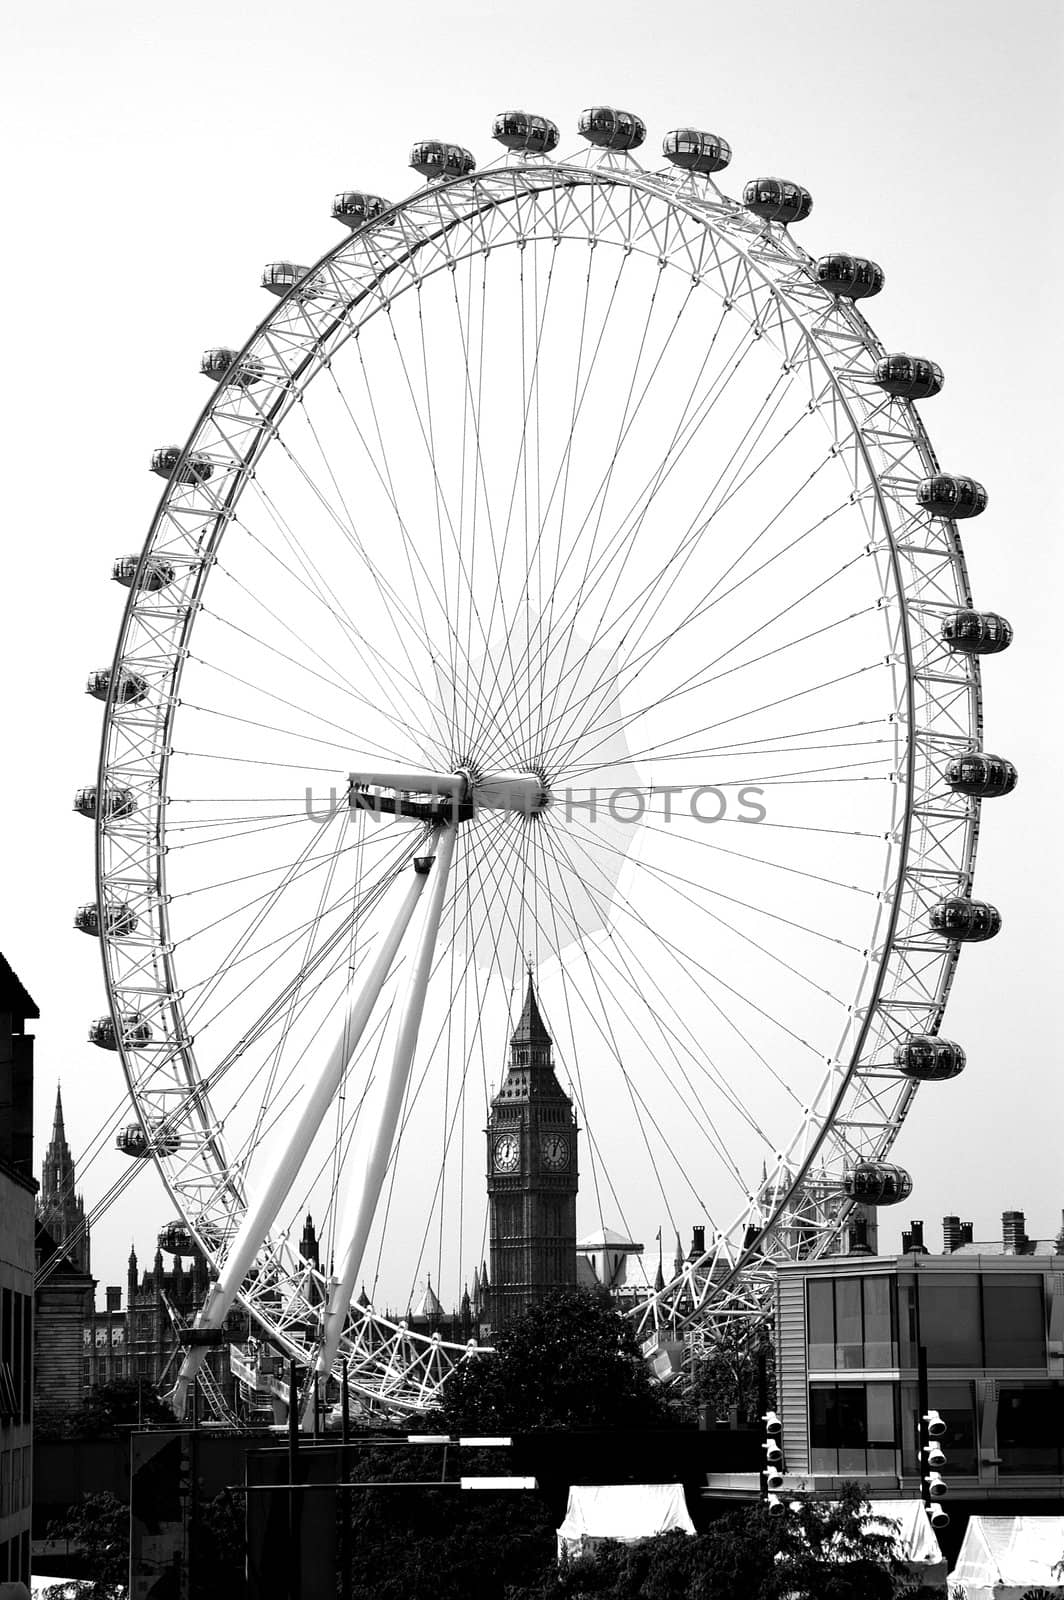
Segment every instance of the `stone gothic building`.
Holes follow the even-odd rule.
[[[131,1247],[125,1287],[116,1284],[105,1288],[103,1308],[96,1307],[97,1280],[92,1276],[90,1239],[82,1198],[77,1194],[75,1163],[66,1138],[61,1097],[58,1093],[51,1140],[43,1161],[36,1230],[37,1264],[52,1266],[36,1292],[35,1403],[45,1409],[77,1408],[96,1384],[141,1379],[162,1392],[172,1385],[180,1358],[177,1328],[194,1317],[210,1285],[207,1264],[182,1226],[173,1224],[161,1230],[151,1267],[141,1272],[135,1250]],[[224,1399],[231,1404],[234,1386],[229,1372],[228,1343],[209,1352],[208,1360]],[[237,1311],[226,1322],[226,1334],[234,1343],[247,1338],[247,1318]],[[163,1252],[173,1259],[167,1267]]]

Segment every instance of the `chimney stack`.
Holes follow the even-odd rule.
[[[961,1228],[960,1245],[969,1245],[973,1243],[973,1228],[974,1226],[972,1221],[966,1221],[961,1224]]]
[[[904,1254],[922,1254],[927,1252],[923,1237],[923,1220],[911,1220],[910,1229],[902,1232],[902,1249]]]
[[[942,1218],[943,1240],[943,1254],[951,1254],[959,1247],[962,1241],[961,1235],[962,1231],[960,1219],[955,1215],[949,1215]]]
[[[705,1253],[705,1225],[693,1226],[691,1248],[688,1259],[693,1261]]]
[[[107,1286],[105,1291],[106,1301],[106,1309],[108,1313],[119,1311],[121,1306],[121,1288],[118,1286]]]
[[[1002,1233],[1004,1249],[1006,1254],[1022,1255],[1026,1253],[1028,1241],[1025,1229],[1025,1217],[1023,1211],[1007,1211],[1002,1214]]]

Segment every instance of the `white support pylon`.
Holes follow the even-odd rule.
[[[195,1330],[219,1329],[299,1172],[356,1051],[372,1011],[391,968],[400,943],[422,893],[433,858],[430,852],[439,846],[439,834],[426,845],[426,855],[415,862],[413,878],[365,980],[349,1006],[339,1038],[303,1102],[287,1144],[267,1184],[249,1206],[218,1277],[193,1324]],[[205,1348],[193,1346],[186,1351],[173,1393],[173,1405],[177,1417],[182,1419],[189,1389],[204,1359]]]
[[[425,909],[389,1077],[382,1088],[376,1123],[360,1122],[365,1131],[364,1142],[360,1139],[351,1166],[353,1178],[338,1239],[345,1242],[339,1275],[331,1281],[321,1344],[315,1365],[315,1372],[328,1375],[336,1357],[392,1150],[394,1137],[412,1066],[458,829],[453,825],[442,827],[437,850],[435,875]]]

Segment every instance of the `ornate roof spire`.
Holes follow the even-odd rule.
[[[527,978],[527,987],[523,1010],[511,1040],[511,1051],[520,1046],[530,1046],[551,1047],[552,1041],[541,1016],[536,997],[533,971],[529,963]]]
[[[61,1095],[61,1084],[57,1083],[57,1091],[52,1134],[52,1143],[57,1146],[66,1145],[64,1119]]]

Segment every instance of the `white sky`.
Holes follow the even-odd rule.
[[[105,1009],[95,949],[70,927],[74,906],[92,897],[92,829],[71,811],[72,790],[95,775],[100,708],[81,693],[88,669],[109,663],[125,592],[108,581],[112,557],[141,545],[160,489],[147,464],[153,446],[184,439],[208,395],[198,356],[208,344],[240,344],[265,310],[258,274],[267,259],[315,260],[338,237],[328,211],[334,191],[358,186],[395,198],[416,186],[405,157],[414,138],[450,138],[493,160],[492,114],[513,105],[554,117],[572,149],[579,109],[603,101],[639,112],[649,126],[648,165],[667,129],[688,123],[723,133],[736,152],[725,188],[763,171],[794,178],[811,189],[816,207],[800,238],[812,252],[852,248],[883,263],[888,282],[870,317],[887,346],[935,357],[948,385],[923,411],[943,466],[981,478],[993,503],[965,535],[977,604],[1004,612],[1018,632],[1012,651],[985,664],[986,745],[1020,766],[1017,794],[985,807],[976,892],[1001,906],[1006,929],[996,942],[964,953],[943,1031],[968,1047],[969,1070],[954,1084],[924,1090],[894,1152],[917,1179],[911,1203],[883,1221],[882,1247],[891,1248],[910,1215],[925,1217],[933,1244],[944,1211],[974,1218],[977,1238],[996,1235],[1002,1209],[1025,1207],[1030,1232],[1056,1232],[1061,1210],[1056,813],[1062,778],[1056,701],[1060,422],[1061,8],[1028,0],[1008,6],[921,0],[860,4],[542,5],[535,7],[410,3],[371,10],[339,4],[125,3],[57,0],[8,18],[1,106],[6,123],[5,522],[3,659],[5,780],[0,788],[4,850],[0,946],[37,1000],[38,1167],[60,1076],[75,1155],[122,1092],[117,1059],[85,1043],[87,1021]],[[147,1259],[169,1206],[150,1175],[97,1228],[92,1261],[102,1282],[121,1278],[131,1236]]]

